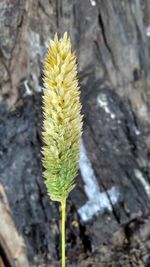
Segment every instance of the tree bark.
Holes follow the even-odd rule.
[[[60,214],[58,204],[49,200],[43,181],[40,149],[42,145],[41,131],[42,123],[41,103],[42,87],[42,65],[49,39],[53,37],[55,30],[60,34],[67,30],[72,40],[78,56],[78,66],[84,117],[84,128],[83,137],[84,149],[83,162],[81,161],[76,187],[70,195],[67,205],[67,228],[66,237],[67,245],[66,249],[68,266],[113,266],[149,266],[150,198],[150,174],[149,163],[150,153],[149,92],[150,80],[149,45],[148,28],[150,24],[150,6],[148,0],[141,1],[137,0],[129,1],[121,0],[62,1],[2,0],[0,4],[1,27],[0,34],[0,137],[0,182],[5,190],[10,208],[9,218],[18,236],[21,235],[26,251],[26,261],[32,266],[60,266],[61,251],[60,244]],[[97,182],[98,195],[90,195],[88,186],[89,180],[84,177],[82,166],[86,162]],[[6,253],[2,253],[2,236],[3,230],[1,226],[0,233],[0,266],[13,266],[9,257],[9,263],[6,262],[7,248],[3,246]],[[4,219],[8,211],[3,207],[0,211],[0,217]],[[9,239],[5,234],[7,246],[12,251]],[[93,210],[93,214],[89,218],[89,211],[88,206]],[[11,226],[5,220],[6,228]],[[94,206],[97,210],[94,214]]]

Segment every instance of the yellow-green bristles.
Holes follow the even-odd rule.
[[[61,201],[68,196],[74,185],[74,179],[77,174],[79,154],[79,148],[82,125],[81,106],[79,98],[79,91],[77,73],[76,56],[71,50],[71,45],[70,38],[67,37],[67,33],[65,33],[63,37],[59,41],[56,33],[54,40],[50,42],[44,65],[44,85],[43,108],[44,117],[43,134],[44,145],[43,152],[43,164],[45,168],[44,175],[48,192],[52,200]]]

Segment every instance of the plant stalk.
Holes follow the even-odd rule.
[[[61,228],[62,232],[61,232],[62,234],[62,267],[65,267],[65,227],[66,211],[66,199],[64,199],[64,201],[63,199],[61,203],[62,219],[62,230]]]

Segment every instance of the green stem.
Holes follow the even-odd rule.
[[[62,267],[65,267],[65,225],[66,211],[66,199],[64,199],[64,201],[63,199],[61,203],[62,217]]]

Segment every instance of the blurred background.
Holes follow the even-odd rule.
[[[60,235],[60,209],[58,204],[50,201],[43,182],[42,173],[41,154],[40,150],[42,145],[41,131],[42,121],[41,103],[42,89],[42,66],[49,40],[53,38],[56,31],[61,36],[66,30],[71,38],[78,60],[78,73],[81,90],[82,113],[84,114],[84,132],[82,137],[78,177],[76,187],[70,195],[67,204],[66,236],[67,266],[90,267],[125,267],[150,266],[150,127],[150,0],[144,0],[46,0],[0,0],[0,7],[0,267],[60,266],[61,258]]]

